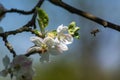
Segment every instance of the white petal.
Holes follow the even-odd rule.
[[[58,51],[62,53],[63,51],[67,51],[68,49],[67,45],[61,43],[58,45],[57,46]]]
[[[72,36],[68,34],[64,34],[62,39],[61,37],[60,40],[63,44],[71,44],[73,41],[73,37]]]
[[[22,68],[26,68],[26,69],[32,66],[32,60],[29,58],[23,55],[19,55],[17,56],[13,59],[13,60],[11,64],[12,69],[13,68],[17,66],[20,66]]]
[[[54,40],[56,44],[56,45],[60,43],[60,40],[59,42],[58,38],[58,37],[54,39],[56,40]]]
[[[63,26],[63,24],[59,26],[58,25],[57,31],[58,33],[62,33],[67,31],[68,29],[68,27],[67,26]]]
[[[43,39],[39,37],[33,36],[34,37],[30,37],[30,39],[35,45],[40,46],[41,46],[42,42],[43,44]]]
[[[52,47],[56,44],[55,43],[54,39],[50,37],[46,37],[44,40],[44,42],[47,46]]]
[[[59,55],[61,53],[58,48],[57,46],[51,49],[49,49],[49,54],[54,55]]]

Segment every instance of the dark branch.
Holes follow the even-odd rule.
[[[28,15],[34,13],[35,9],[33,8],[32,10],[28,11],[21,10],[15,9],[6,10],[4,13],[4,14],[7,13],[17,13],[25,15]]]
[[[36,6],[30,11],[26,12],[28,11],[23,11],[15,9],[7,10],[5,10],[7,11],[3,13],[3,15],[8,12],[15,12],[23,14],[30,14],[34,13],[32,18],[29,22],[28,20],[28,23],[18,29],[12,31],[8,31],[6,32],[0,33],[0,37],[2,37],[4,42],[5,42],[5,45],[8,49],[13,55],[14,58],[16,55],[16,53],[13,49],[12,45],[8,42],[7,37],[10,35],[15,35],[22,32],[29,32],[34,33],[34,32],[31,27],[33,26],[35,26],[35,22],[37,15],[37,13],[35,9],[36,9],[36,7],[40,7],[44,1],[45,0],[39,0],[39,1]],[[0,15],[1,15],[1,14],[0,13]],[[34,27],[34,28],[35,28],[36,27]]]
[[[104,20],[89,13],[85,12],[81,10],[79,10],[63,2],[61,1],[63,0],[49,0],[50,2],[65,9],[72,13],[74,13],[78,15],[82,16],[95,22],[105,27],[111,28],[115,30],[120,31],[120,25],[117,25],[108,21]]]
[[[34,26],[35,25],[35,21],[37,14],[37,12],[35,10],[32,18],[30,21],[27,21],[29,22],[22,27],[18,29],[11,31],[0,33],[0,36],[3,37],[5,36],[6,37],[9,35],[14,35],[18,33],[20,33],[26,31],[28,32],[31,31],[32,28],[28,28],[31,26]],[[45,0],[39,0],[39,1],[35,7],[34,10],[36,7],[40,7],[44,1]]]
[[[4,35],[3,40],[5,43],[5,45],[8,49],[13,55],[14,58],[16,56],[16,52],[14,50],[12,46],[8,41],[6,37]]]
[[[27,31],[25,32],[30,32],[31,30],[31,28],[27,27],[23,27],[12,31],[8,31],[3,33],[0,33],[1,38],[2,37],[6,37],[10,35],[15,35],[19,33],[23,32]]]
[[[25,15],[33,14],[35,11],[36,7],[40,7],[44,0],[39,0],[39,1],[35,7],[29,11],[27,11],[16,9],[4,10],[3,13],[0,14],[3,15],[7,13],[17,13]]]

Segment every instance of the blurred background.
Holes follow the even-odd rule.
[[[40,63],[39,60],[40,56],[36,55],[32,55],[31,57],[34,61],[34,65],[33,65],[36,70],[36,74],[34,78],[34,80],[120,80],[120,33],[117,31],[108,28],[104,28],[104,27],[96,23],[82,17],[75,14],[70,13],[67,11],[50,3],[48,2],[50,1],[45,0],[41,8],[45,10],[48,13],[50,21],[48,26],[46,30],[50,30],[55,29],[60,25],[62,24],[67,25],[74,20],[77,24],[77,26],[80,26],[80,40],[74,40],[73,44],[69,45],[69,50],[63,54],[56,56],[51,56],[50,58],[51,62],[49,63]],[[65,2],[76,8],[90,13],[101,18],[109,21],[113,23],[120,24],[120,0],[91,0],[93,1],[87,0],[62,0]],[[15,29],[19,28],[25,24],[31,19],[32,15],[27,15],[27,16],[14,13],[7,13],[5,17],[0,23],[0,26],[3,27],[4,31],[15,30]],[[17,54],[24,54],[27,50],[27,49],[33,45],[33,43],[31,43],[29,39],[34,34],[23,32],[25,33],[21,33],[14,36],[9,36],[8,39],[13,46]],[[35,6],[38,1],[39,0],[0,0],[0,3],[3,4],[6,9],[16,8],[22,10],[30,10]],[[0,37],[0,70],[3,70],[2,59],[5,55],[11,56],[10,57],[12,61],[12,56],[8,50],[4,45],[4,43]],[[95,35],[97,36],[95,36],[91,35],[90,32],[95,29],[99,29],[101,31]],[[9,80],[9,77],[7,78],[0,77],[0,80]]]

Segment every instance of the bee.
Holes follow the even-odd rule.
[[[99,29],[95,29],[90,32],[93,36],[96,36],[96,32],[97,33],[101,31]]]

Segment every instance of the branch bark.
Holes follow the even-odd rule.
[[[2,15],[8,13],[17,13],[25,15],[33,14],[35,11],[36,7],[40,7],[42,4],[44,0],[39,0],[39,2],[33,7],[34,8],[29,11],[26,11],[17,9],[11,8],[13,9],[3,11],[1,14]]]
[[[61,7],[65,9],[71,13],[74,13],[80,16],[84,17],[97,23],[105,27],[106,29],[106,27],[116,30],[120,32],[120,25],[115,24],[100,18],[93,15],[89,13],[85,12],[81,10],[79,10],[65,3],[61,0],[50,0],[48,1],[55,5]]]

